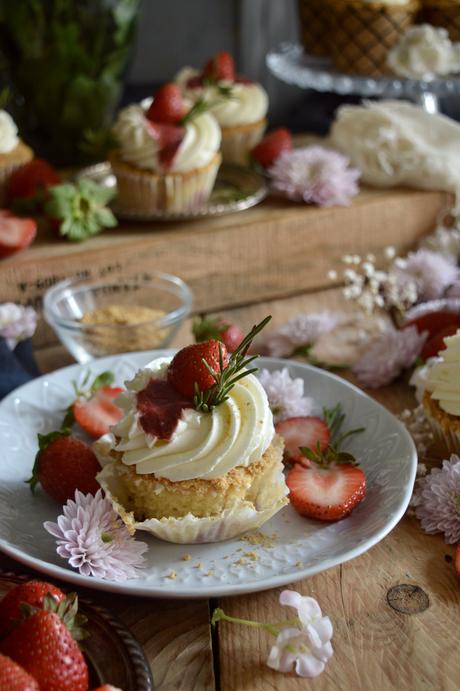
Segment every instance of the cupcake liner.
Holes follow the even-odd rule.
[[[266,522],[289,501],[284,494],[287,490],[283,479],[282,494],[274,504],[268,508],[258,510],[254,505],[243,501],[223,511],[221,515],[199,518],[191,514],[178,518],[147,519],[141,522],[136,521],[133,514],[126,509],[127,499],[126,490],[120,476],[120,466],[113,463],[105,466],[101,472],[97,475],[97,479],[116,512],[122,519],[131,533],[140,530],[148,532],[158,538],[169,542],[181,544],[208,543],[230,539],[247,531],[256,529]]]
[[[331,50],[329,29],[330,31],[330,13],[326,0],[298,0],[298,9],[301,40],[305,50],[310,55],[320,57],[324,57],[329,55]]]
[[[136,168],[120,160],[115,152],[110,157],[112,168],[117,179],[117,207],[121,212],[125,211],[131,214],[148,215],[160,212],[179,213],[192,213],[200,209],[207,201],[213,189],[218,169],[221,162],[221,155],[217,152],[212,160],[205,166],[184,172],[175,172],[160,174]]]
[[[342,3],[337,0],[329,0],[330,5],[332,58],[337,69],[346,73],[378,76],[389,72],[386,62],[388,52],[395,46],[408,28],[414,23],[419,7],[418,1],[404,5],[368,4],[364,5],[358,1]]]
[[[449,455],[450,453],[460,454],[460,432],[458,433],[451,429],[445,428],[434,418],[427,412],[425,407],[425,416],[430,426],[433,436],[433,441],[436,447],[441,451],[447,451]]]
[[[421,18],[423,22],[428,23],[436,27],[442,27],[448,30],[450,40],[456,42],[460,42],[460,3],[449,0],[434,0],[431,2],[425,3],[422,11]]]
[[[251,124],[232,127],[222,127],[222,132],[221,151],[224,162],[242,165],[249,165],[249,154],[251,149],[260,142],[264,135],[267,124],[266,118],[262,120]]]

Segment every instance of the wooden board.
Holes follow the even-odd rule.
[[[340,268],[340,257],[346,253],[377,253],[390,243],[404,253],[423,235],[432,230],[440,213],[448,204],[449,196],[442,193],[401,190],[373,191],[366,190],[347,208],[318,209],[271,198],[257,207],[238,214],[186,223],[126,225],[80,244],[71,244],[44,236],[28,250],[0,262],[0,301],[13,300],[39,307],[45,290],[58,281],[72,276],[95,277],[138,275],[158,270],[178,275],[189,283],[195,295],[195,311],[207,311],[292,295],[329,286],[327,271],[332,268]],[[36,345],[55,344],[56,338],[49,327],[41,324],[36,337]]]

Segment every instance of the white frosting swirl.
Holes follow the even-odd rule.
[[[158,358],[139,371],[131,382],[127,382],[127,393],[121,395],[116,403],[126,412],[123,419],[111,429],[119,440],[114,449],[123,453],[122,460],[126,465],[135,465],[138,474],[152,474],[173,481],[189,480],[198,478],[211,479],[221,477],[237,466],[247,466],[260,459],[271,443],[274,433],[273,420],[265,391],[255,375],[248,375],[237,383],[230,392],[228,400],[218,406],[210,413],[204,413],[191,409],[185,409],[170,440],[160,440],[145,433],[140,424],[136,403],[136,394],[147,386],[151,378],[164,379],[171,358]]]
[[[176,76],[175,80],[183,90],[188,99],[195,100],[202,97],[213,104],[210,109],[221,127],[231,127],[254,123],[260,121],[266,116],[268,108],[268,96],[264,88],[256,83],[243,83],[228,81],[220,81],[219,86],[228,87],[231,91],[230,96],[221,96],[218,87],[212,85],[191,89],[187,87],[187,83],[192,77],[200,76],[201,72],[189,67],[184,67]]]
[[[120,147],[120,155],[123,161],[142,169],[163,172],[159,159],[160,149],[159,142],[150,134],[144,108],[140,105],[131,105],[121,111],[114,126],[113,131]],[[184,172],[207,165],[219,150],[221,137],[219,125],[211,113],[205,112],[187,123],[184,128],[184,137],[167,172]]]
[[[431,79],[438,75],[445,75],[460,71],[460,44],[450,42],[447,30],[443,28],[437,28],[427,24],[413,26],[408,29],[393,49],[388,53],[387,64],[395,74],[406,77]]]
[[[445,338],[446,350],[441,352],[441,359],[432,366],[428,373],[426,386],[431,393],[431,397],[439,402],[440,408],[449,414],[456,416],[460,416],[460,329],[456,334],[450,337]]]
[[[16,148],[19,142],[18,133],[18,128],[10,115],[4,110],[0,110],[0,153],[8,153]]]

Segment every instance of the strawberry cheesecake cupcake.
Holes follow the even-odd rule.
[[[108,156],[117,179],[118,195],[118,206],[125,212],[142,216],[164,212],[178,214],[194,213],[203,207],[211,194],[221,160],[220,147],[221,135],[219,126],[214,116],[204,108],[193,107],[190,101],[184,99],[177,85],[171,83],[159,88],[148,110],[139,104],[130,105],[119,113],[113,131],[117,146]]]
[[[0,205],[4,204],[5,200],[7,184],[12,173],[18,168],[33,159],[33,151],[19,139],[17,127],[12,118],[6,111],[0,109]]]
[[[428,371],[423,400],[423,406],[426,417],[431,426],[435,441],[440,448],[446,449],[451,453],[460,453],[460,329],[456,334],[444,339],[446,349],[441,352],[439,361],[432,365]]]
[[[202,71],[188,67],[183,68],[176,77],[176,81],[180,86],[184,94],[195,102],[204,100],[219,123],[222,133],[221,151],[225,162],[247,165],[249,161],[249,152],[262,138],[267,125],[268,96],[263,87],[247,78],[236,74],[232,56],[226,52],[220,52],[208,61]]]
[[[246,350],[260,324],[228,359],[224,345],[212,340],[190,346],[178,352],[174,358],[158,358],[138,372],[118,401],[124,412],[124,418],[112,428],[112,433],[95,442],[95,450],[103,467],[97,478],[118,513],[131,531],[145,530],[164,540],[177,543],[215,542],[227,539],[263,524],[287,503],[287,490],[283,473],[283,440],[275,433],[272,415],[264,389],[248,365],[254,359],[245,357]]]

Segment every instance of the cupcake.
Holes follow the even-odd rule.
[[[272,416],[264,389],[253,373],[236,370],[244,376],[234,383],[224,396],[215,398],[217,384],[201,362],[203,356],[223,382],[228,382],[239,356],[234,353],[226,363],[225,351],[220,371],[217,341],[209,341],[183,349],[173,358],[158,358],[138,372],[118,401],[124,412],[124,417],[108,434],[95,443],[95,450],[103,467],[97,479],[131,532],[145,530],[164,540],[177,543],[192,543],[221,541],[262,525],[287,503],[287,490],[283,473],[283,440],[275,434]],[[194,381],[198,382],[201,394],[192,394]]]
[[[263,137],[267,125],[268,95],[261,85],[235,73],[233,58],[229,53],[221,52],[214,56],[201,71],[189,67],[183,68],[175,78],[186,96],[196,102],[207,102],[211,111],[221,127],[222,137],[221,149],[224,162],[247,165],[249,161],[249,152]]]
[[[300,37],[306,53],[312,56],[320,57],[324,57],[329,55],[331,51],[330,36],[330,21],[329,10],[327,0],[298,0],[298,6]]]
[[[422,0],[422,17],[423,21],[437,27],[442,27],[448,30],[450,40],[456,42],[460,42],[460,0]]]
[[[221,137],[218,123],[211,113],[201,109],[194,109],[190,103],[184,100],[176,84],[167,84],[158,91],[150,107],[145,109],[139,104],[130,105],[119,113],[113,131],[118,147],[108,155],[117,180],[118,196],[118,206],[123,212],[143,216],[163,212],[179,214],[193,213],[201,209],[211,194],[221,160],[219,150]]]
[[[33,159],[33,151],[19,139],[17,127],[10,115],[4,110],[0,110],[0,206],[4,205],[7,184],[10,177],[14,170]]]
[[[447,348],[442,351],[440,359],[428,371],[423,400],[423,406],[426,417],[432,429],[437,446],[451,453],[460,453],[460,329],[456,334],[443,340]]]
[[[389,72],[386,62],[388,52],[397,44],[409,26],[414,23],[420,6],[418,0],[328,0],[330,9],[332,57],[336,68],[341,72],[378,76]]]

